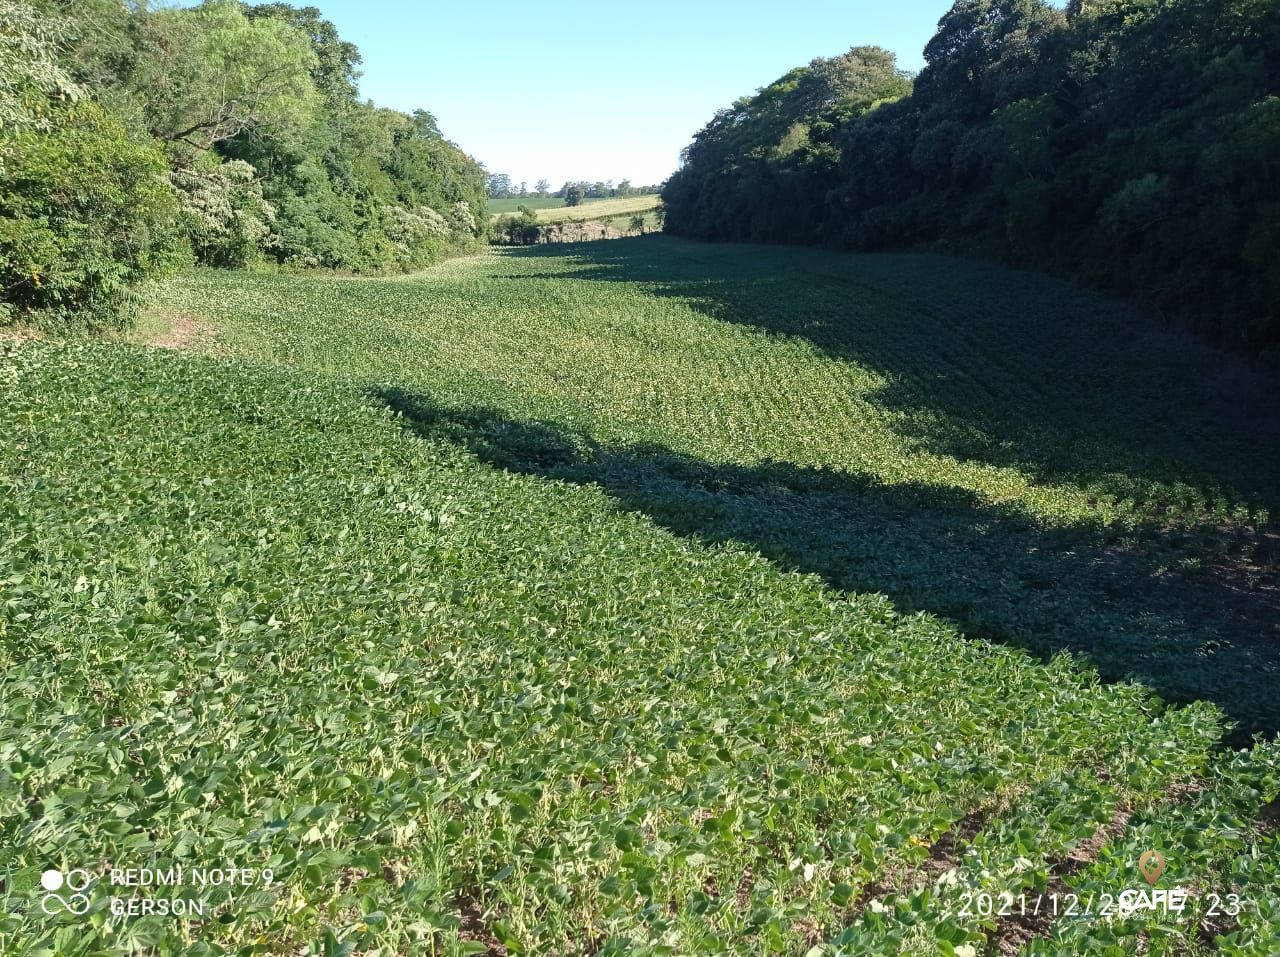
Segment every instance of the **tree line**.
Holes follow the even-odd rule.
[[[1130,295],[1219,343],[1280,359],[1280,5],[1273,0],[1073,0],[1062,10],[1040,0],[956,0],[925,50],[925,66],[917,77],[900,70],[887,50],[859,46],[843,56],[814,60],[718,113],[695,137],[663,192],[668,232],[708,239],[825,244],[859,250],[928,247],[972,252],[1065,274]]]
[[[527,182],[522,182],[517,186],[508,174],[496,173],[489,174],[487,182],[488,196],[492,199],[515,198],[544,198],[553,197],[565,199],[567,206],[578,205],[585,199],[626,197],[659,194],[663,185],[634,186],[629,179],[624,179],[615,184],[613,180],[592,182],[584,181],[567,181],[557,190],[552,193],[550,181],[543,179],[539,180],[532,191],[527,188]]]
[[[167,268],[193,262],[232,268],[259,262],[360,272],[414,269],[487,240],[486,177],[481,166],[443,136],[430,112],[381,109],[357,95],[359,52],[314,8],[271,2],[253,6],[233,0],[207,0],[194,8],[154,8],[123,0],[0,0],[0,322],[21,320],[98,326],[126,324],[136,304],[138,283]]]

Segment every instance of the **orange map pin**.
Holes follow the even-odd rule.
[[[1138,865],[1140,871],[1149,884],[1154,886],[1166,868],[1166,860],[1160,852],[1153,850],[1148,850],[1141,855]]]

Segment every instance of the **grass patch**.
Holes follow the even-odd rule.
[[[548,210],[563,207],[565,202],[563,198],[554,196],[542,197],[527,196],[529,197],[507,197],[496,199],[490,198],[486,204],[486,208],[492,216],[517,212],[522,205],[535,210]]]

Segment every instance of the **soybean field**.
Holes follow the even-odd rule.
[[[406,277],[376,279],[198,270],[154,289],[147,342],[0,340],[0,347],[0,739],[0,952],[7,954],[369,954],[688,955],[1271,954],[1280,935],[1277,529],[1280,459],[1276,422],[1247,413],[1275,384],[1104,299],[1048,277],[934,255],[866,255],[643,238],[490,251]],[[272,871],[269,884],[162,891],[208,904],[204,915],[116,915],[103,869],[126,860],[160,868],[240,865]],[[90,871],[88,918],[26,906],[47,867]],[[1098,914],[1104,900],[1136,886],[1188,891],[1186,910]],[[1031,912],[1016,901],[1054,896],[1079,908]],[[1151,850],[1167,862],[1153,882],[1138,872]]]

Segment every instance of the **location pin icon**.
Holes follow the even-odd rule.
[[[1138,866],[1140,871],[1149,884],[1154,886],[1166,868],[1166,861],[1159,851],[1149,850],[1141,855]]]

